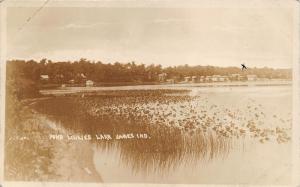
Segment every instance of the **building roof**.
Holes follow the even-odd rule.
[[[48,79],[50,77],[47,75],[40,75],[40,77],[44,79]]]

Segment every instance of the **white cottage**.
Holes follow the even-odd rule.
[[[89,87],[93,86],[94,84],[95,83],[91,80],[87,80],[86,82],[86,86]]]

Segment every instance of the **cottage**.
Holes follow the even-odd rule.
[[[76,80],[72,79],[67,82],[70,84],[74,84],[76,82],[74,81]]]
[[[205,79],[206,82],[211,82],[212,80],[212,76],[206,76]]]
[[[44,81],[48,81],[49,80],[49,76],[47,75],[40,75],[40,79]]]
[[[216,82],[220,81],[220,77],[222,76],[219,75],[213,75],[212,77],[212,81],[215,82]]]
[[[91,80],[87,80],[86,82],[86,86],[89,87],[93,86],[94,84],[95,83]]]
[[[219,79],[220,82],[223,82],[228,81],[228,77],[226,76],[220,76]]]
[[[167,79],[166,82],[170,84],[174,84],[175,82],[175,80],[173,79]]]
[[[158,75],[159,82],[164,82],[166,80],[167,74],[166,73],[162,73]]]
[[[218,81],[218,77],[212,77],[212,79],[211,79],[213,82],[217,82]]]
[[[247,80],[250,81],[256,81],[257,79],[257,75],[247,75]]]
[[[185,77],[184,78],[184,82],[189,82],[191,78],[192,77],[187,76]]]

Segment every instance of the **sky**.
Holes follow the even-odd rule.
[[[250,67],[262,67],[287,68],[292,67],[293,51],[293,12],[287,8],[198,8],[170,8],[138,7],[134,8],[100,7],[45,7],[27,24],[23,25],[38,7],[16,7],[7,9],[7,59],[32,59],[39,60],[45,58],[55,61],[78,60],[82,58],[108,63],[133,61],[146,64],[161,64],[163,67],[188,64],[189,65],[237,66],[243,63]]]

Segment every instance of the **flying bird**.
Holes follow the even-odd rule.
[[[246,69],[248,68],[244,65],[246,64],[241,64],[242,68],[242,70]]]

